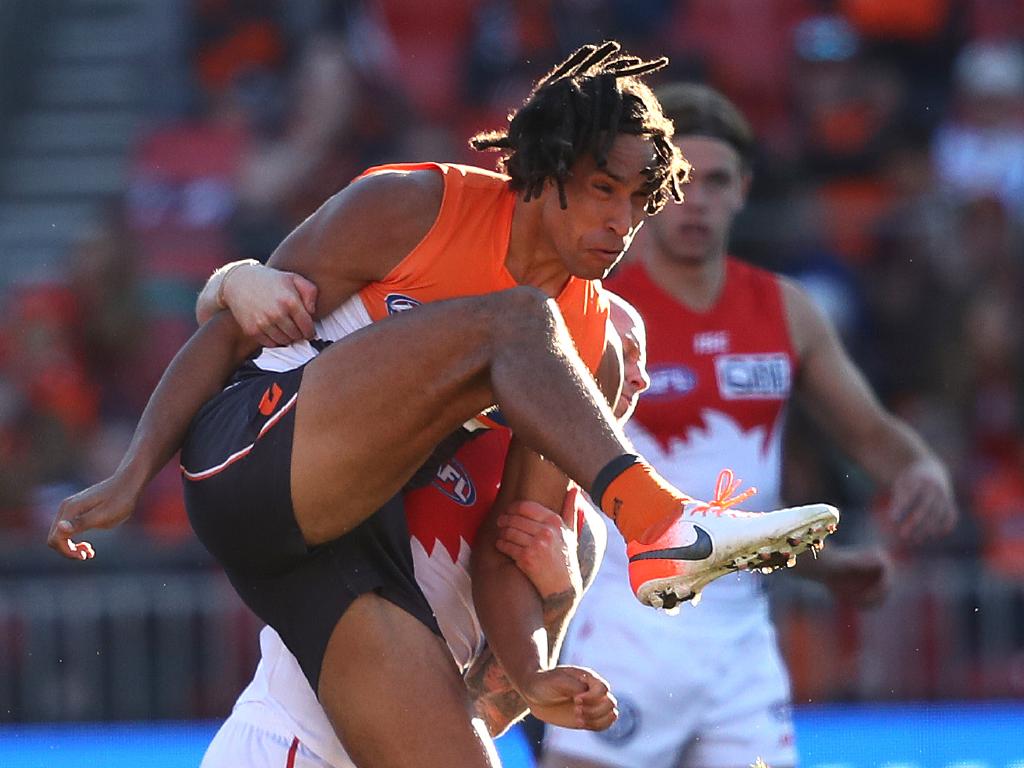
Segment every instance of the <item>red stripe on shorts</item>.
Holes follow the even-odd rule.
[[[299,744],[300,743],[298,737],[294,737],[289,750],[285,768],[294,768],[296,755]]]

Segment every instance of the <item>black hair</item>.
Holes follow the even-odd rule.
[[[675,83],[657,89],[656,93],[666,117],[673,122],[676,137],[692,135],[704,136],[720,140],[730,145],[737,153],[744,167],[750,168],[755,148],[754,135],[749,123],[737,107],[720,92],[706,85],[695,83]]]
[[[659,211],[671,198],[680,203],[683,197],[681,185],[688,180],[689,165],[672,142],[672,124],[665,117],[654,93],[640,78],[665,66],[669,61],[665,56],[648,62],[622,52],[619,42],[607,41],[597,45],[582,46],[538,81],[522,107],[510,115],[507,130],[479,133],[470,140],[470,146],[477,150],[498,150],[504,153],[498,166],[511,178],[511,188],[522,192],[525,201],[539,197],[547,181],[552,180],[557,184],[561,208],[568,207],[564,184],[578,158],[591,153],[600,168],[606,166],[608,153],[618,135],[625,134],[651,138],[657,159],[644,171],[648,178],[649,192],[644,211],[650,214]]]

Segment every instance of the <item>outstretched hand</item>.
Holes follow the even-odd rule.
[[[618,717],[615,699],[604,680],[592,670],[569,666],[559,666],[552,669],[536,672],[520,693],[535,717],[547,723],[561,727],[599,731],[607,729]]]
[[[889,512],[890,518],[896,525],[901,539],[916,542],[946,534],[952,529],[958,519],[958,512],[949,475],[944,466],[936,460],[928,459],[916,462],[905,469],[894,482]]]
[[[96,555],[91,543],[85,541],[77,541],[73,539],[91,529],[110,529],[124,522],[133,512],[142,490],[116,474],[64,500],[61,504],[49,532],[47,540],[48,545],[64,557],[75,560],[90,560]]]
[[[226,275],[222,293],[224,302],[245,335],[266,347],[277,347],[312,338],[315,332],[313,317],[316,311],[317,286],[298,274],[276,270],[262,265],[254,264],[240,267]]]

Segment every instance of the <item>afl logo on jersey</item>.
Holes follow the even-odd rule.
[[[395,314],[412,309],[421,305],[419,301],[410,297],[399,294],[390,294],[386,296],[385,301],[389,315]]]
[[[649,389],[640,397],[647,398],[666,398],[683,396],[692,391],[697,385],[697,374],[691,369],[682,365],[659,365],[648,368],[651,382]]]
[[[456,459],[452,459],[439,468],[432,482],[434,487],[457,503],[463,506],[472,506],[476,500],[476,490],[471,477],[462,465]]]

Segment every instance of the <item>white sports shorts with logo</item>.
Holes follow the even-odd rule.
[[[631,614],[620,601],[602,606],[600,596],[592,593],[585,614],[576,616],[561,662],[590,667],[607,679],[619,705],[619,720],[603,733],[547,727],[544,750],[622,768],[733,768],[750,765],[760,756],[773,768],[796,766],[788,676],[778,650],[773,627],[767,620],[754,623],[734,638],[693,631],[680,624],[667,631]],[[685,622],[703,608],[684,605],[676,616],[650,612],[657,621]],[[640,611],[652,611],[636,603]]]
[[[257,702],[245,702],[236,705],[232,713],[218,731],[208,747],[199,768],[356,768],[351,761],[328,761],[314,752],[296,736],[290,732],[284,720],[275,716],[271,710]]]

